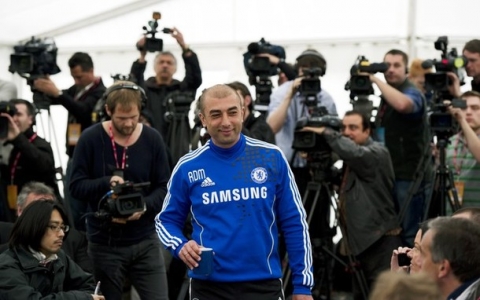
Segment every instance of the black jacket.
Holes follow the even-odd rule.
[[[62,105],[68,110],[68,124],[77,123],[81,124],[81,130],[82,132],[87,128],[92,125],[92,113],[96,103],[102,97],[106,90],[106,88],[101,78],[97,78],[94,82],[92,87],[79,98],[75,100],[75,96],[79,89],[74,85],[67,90],[63,90],[63,94],[57,98],[53,98],[52,104]],[[71,158],[73,154],[74,146],[69,146],[68,141],[68,131],[67,129],[66,147],[68,156]]]
[[[68,234],[65,238],[62,246],[62,250],[71,258],[85,271],[89,273],[93,273],[93,266],[87,252],[88,244],[85,234],[73,228],[71,228]],[[0,253],[1,253],[7,250],[11,231],[13,227],[14,223],[6,222],[0,222]]]
[[[2,176],[4,178],[10,183],[10,173],[16,157],[19,152],[20,156],[16,168],[13,182],[17,187],[18,193],[25,184],[31,181],[41,182],[53,188],[58,193],[58,189],[55,178],[55,164],[53,152],[50,143],[37,135],[30,143],[29,140],[35,133],[31,127],[25,132],[17,136],[14,140],[6,143],[12,143],[14,147],[10,155],[8,167],[3,169]]]
[[[24,249],[20,248],[16,249],[10,249],[0,255],[0,294],[7,299],[66,299],[78,300],[80,299],[91,300],[95,285],[94,279],[92,275],[85,272],[61,250],[57,253],[58,259],[51,262],[49,267],[41,266],[36,258],[31,253]]]
[[[244,121],[242,129],[242,133],[243,133],[247,136],[254,138],[273,144],[275,144],[275,135],[270,127],[267,122],[264,115],[260,115],[256,116],[255,113],[257,112],[251,112],[247,118]]]
[[[379,143],[369,139],[365,145],[358,145],[348,138],[330,129],[326,129],[324,135],[327,142],[335,153],[341,158],[349,169],[344,186],[345,195],[340,194],[340,205],[345,214],[347,238],[351,252],[357,256],[373,244],[389,231],[398,228],[397,219],[393,198],[394,174],[392,164],[388,150]]]

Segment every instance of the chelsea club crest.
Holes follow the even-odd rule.
[[[268,176],[266,169],[262,167],[258,167],[254,169],[253,169],[251,173],[251,177],[254,182],[258,184],[262,184],[263,183],[267,180]]]

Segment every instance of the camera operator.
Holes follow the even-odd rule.
[[[466,109],[449,107],[449,111],[455,118],[460,125],[461,131],[450,138],[446,154],[447,162],[453,172],[454,178],[454,182],[460,204],[464,207],[480,207],[480,192],[477,190],[480,183],[480,93],[473,91],[468,91],[461,95],[461,98],[466,101]]]
[[[407,245],[412,246],[415,235],[418,230],[418,224],[423,220],[428,192],[426,186],[431,175],[430,159],[425,158],[426,147],[430,147],[430,137],[427,119],[427,112],[426,101],[423,94],[407,78],[408,55],[400,50],[394,49],[387,52],[384,57],[384,61],[388,66],[388,70],[384,73],[386,82],[370,74],[370,81],[378,86],[382,94],[376,121],[377,135],[380,141],[384,142],[390,153],[395,174],[395,199],[400,211],[407,201],[409,191],[417,179],[422,182],[412,196],[407,210],[402,222],[402,237]],[[416,178],[416,171],[418,167],[425,171],[422,178]]]
[[[182,50],[182,56],[185,66],[185,76],[182,82],[173,78],[177,68],[177,63],[176,59],[172,53],[167,51],[158,53],[155,58],[154,64],[155,76],[144,80],[144,73],[147,63],[145,59],[147,52],[144,48],[146,38],[144,37],[137,42],[137,47],[141,49],[139,59],[133,63],[130,72],[137,80],[137,84],[143,87],[146,93],[148,100],[145,107],[151,112],[155,121],[154,128],[158,130],[166,142],[168,131],[168,125],[165,121],[165,117],[166,109],[164,101],[166,96],[170,93],[175,91],[195,93],[197,89],[202,83],[201,71],[197,55],[190,48],[185,42],[182,34],[177,28],[172,28],[171,35],[177,42]]]
[[[466,59],[467,62],[465,67],[467,76],[473,77],[471,82],[472,90],[480,93],[480,39],[473,39],[466,43],[463,49],[463,55]],[[448,76],[452,83],[449,86],[449,92],[453,97],[458,98],[461,96],[460,82],[457,76],[453,73],[449,71]]]
[[[166,192],[166,186],[170,173],[165,146],[159,133],[154,129],[139,123],[142,100],[142,94],[138,86],[130,82],[118,81],[107,90],[106,99],[106,110],[111,119],[94,125],[82,134],[74,154],[71,190],[73,196],[88,203],[89,210],[93,213],[87,216],[87,234],[89,241],[89,254],[93,262],[95,278],[102,282],[102,291],[107,299],[121,299],[125,278],[128,277],[142,299],[167,299],[168,292],[164,260],[158,239],[155,234],[154,217],[161,209]],[[150,186],[142,190],[139,201],[118,202],[121,198],[109,197],[107,203],[111,203],[118,209],[118,205],[128,210],[130,206],[141,209],[127,215],[100,209],[105,202],[102,196],[108,196],[111,190],[125,182],[141,183],[150,182]]]
[[[101,78],[95,76],[93,62],[89,54],[81,52],[77,52],[72,55],[68,62],[72,78],[73,77],[75,84],[66,90],[60,90],[49,77],[36,79],[34,83],[35,89],[51,97],[51,104],[56,104],[64,106],[68,112],[68,122],[66,136],[66,150],[69,157],[66,173],[64,179],[64,198],[71,208],[73,215],[76,229],[85,230],[85,225],[79,220],[87,208],[83,204],[72,197],[68,187],[71,181],[71,168],[73,153],[76,145],[81,133],[90,126],[92,125],[92,113],[96,103],[102,96],[106,89]]]
[[[38,136],[34,129],[36,112],[33,104],[27,100],[19,99],[10,100],[10,103],[15,106],[16,111],[13,117],[10,114],[2,113],[0,117],[8,119],[8,126],[7,143],[12,144],[13,148],[9,160],[8,167],[2,169],[2,178],[8,181],[7,192],[7,196],[9,200],[10,209],[15,209],[16,198],[19,192],[26,183],[33,181],[38,181],[44,183],[52,188],[58,197],[58,187],[55,180],[55,168],[53,152],[50,144],[42,138]]]
[[[242,100],[242,104],[245,109],[245,113],[243,122],[242,131],[246,136],[252,137],[270,143],[275,144],[275,136],[271,128],[266,122],[265,117],[261,114],[254,110],[253,101],[249,89],[241,82],[236,81],[226,84],[233,89],[238,93]]]
[[[276,143],[284,153],[291,166],[296,179],[297,184],[301,193],[305,191],[306,185],[310,178],[309,170],[306,166],[305,160],[295,155],[292,147],[296,123],[302,117],[308,116],[309,113],[305,104],[305,97],[300,94],[298,88],[301,84],[305,70],[311,68],[321,68],[323,75],[326,70],[326,60],[319,52],[313,49],[308,49],[301,54],[296,60],[295,68],[300,77],[294,80],[285,83],[275,90],[271,95],[268,110],[267,122],[275,133]],[[317,106],[321,106],[325,107],[329,114],[337,114],[336,107],[333,98],[324,90],[322,89],[317,95]]]
[[[401,244],[400,234],[401,229],[398,225],[393,196],[394,176],[392,164],[388,150],[370,137],[371,129],[368,117],[357,111],[348,111],[342,121],[342,133],[326,127],[305,127],[301,130],[314,132],[323,136],[330,147],[344,162],[344,173],[339,193],[340,220],[345,229],[344,244],[347,253],[353,254],[359,261],[369,288],[371,287],[377,275],[382,271],[389,269],[392,248],[398,248]],[[355,279],[353,285],[355,299],[362,299],[358,283]]]

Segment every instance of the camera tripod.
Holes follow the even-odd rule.
[[[358,264],[353,255],[348,254],[348,265],[340,258],[328,247],[330,243],[324,238],[314,238],[312,241],[314,261],[314,268],[318,267],[314,274],[315,284],[312,290],[312,296],[316,299],[331,299],[331,278],[332,262],[328,258],[332,259],[339,263],[346,269],[352,272],[355,279],[358,283],[364,299],[368,299],[368,287],[362,270],[357,268]],[[337,202],[333,196],[329,186],[325,181],[325,177],[324,172],[316,170],[314,173],[314,180],[308,183],[306,191],[302,200],[304,206],[307,211],[307,224],[310,226],[314,213],[321,198],[322,193],[326,193],[331,202],[331,207],[334,208],[336,220],[339,220],[339,214]],[[285,291],[290,281],[291,271],[288,265],[283,270],[283,279],[284,289]],[[346,233],[341,222],[337,225],[339,225],[343,238],[346,238]],[[320,213],[327,219],[325,215],[329,213],[327,204],[327,210]],[[309,206],[309,200],[312,193],[313,198]],[[284,261],[288,259],[288,255],[285,255]],[[334,231],[336,226],[332,227]]]
[[[426,204],[426,214],[424,219],[427,219],[430,211],[430,217],[445,216],[447,203],[449,203],[453,213],[461,207],[458,197],[458,194],[454,183],[453,174],[446,164],[446,147],[449,141],[444,137],[438,139],[437,145],[439,153],[439,161],[440,163],[435,173],[434,186],[434,190],[429,200]],[[438,206],[432,207],[432,203]]]

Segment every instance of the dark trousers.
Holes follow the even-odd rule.
[[[87,201],[82,201],[73,197],[70,192],[70,188],[69,187],[73,170],[72,167],[73,161],[70,157],[67,163],[67,166],[64,179],[64,199],[65,205],[70,212],[69,217],[73,219],[73,224],[76,229],[80,231],[86,231],[85,218],[83,217],[87,210],[87,205],[88,207]]]
[[[165,266],[159,239],[152,235],[152,237],[132,246],[118,247],[89,243],[88,253],[92,260],[94,267],[94,275],[96,280],[101,281],[101,291],[106,299],[121,299],[124,285],[126,277],[128,278],[137,291],[142,300],[168,300],[168,290]]]
[[[405,246],[413,247],[414,239],[419,228],[419,225],[424,219],[427,204],[431,189],[431,184],[429,183],[422,182],[418,190],[412,196],[405,214],[401,221],[402,227],[402,239]],[[399,211],[407,204],[408,198],[407,200],[408,193],[413,181],[395,180],[395,198]]]
[[[382,271],[389,270],[392,251],[403,245],[400,236],[384,236],[356,257],[360,264],[360,268],[363,272],[367,285],[368,291],[371,291],[373,284],[377,277]],[[355,278],[356,274],[353,274],[353,280],[352,284],[354,297],[355,300],[366,300],[369,298],[364,298],[361,291],[361,287],[359,283]]]
[[[191,289],[190,299],[205,300],[246,300],[244,299],[253,300],[284,300],[285,298],[282,287],[282,282],[280,279],[259,281],[239,282],[214,282],[195,279],[190,279],[190,291]]]

